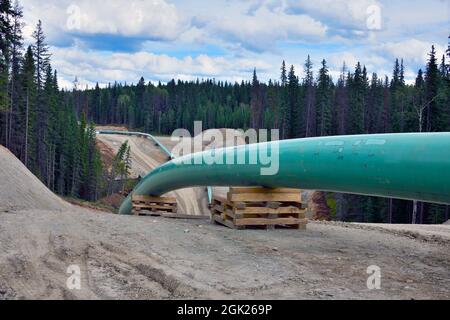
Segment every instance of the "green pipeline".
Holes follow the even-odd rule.
[[[321,137],[278,141],[205,151],[177,158],[153,170],[133,190],[133,194],[159,196],[173,190],[198,186],[261,186],[270,188],[284,187],[337,192],[450,204],[450,133],[403,133],[399,134],[385,134]],[[122,204],[119,214],[130,214],[131,209],[130,195]]]

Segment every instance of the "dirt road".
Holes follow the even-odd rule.
[[[157,218],[111,215],[73,207],[65,212],[33,210],[8,212],[0,212],[0,299],[40,298],[75,299],[81,298],[96,299],[219,298],[308,299],[412,299],[429,298],[450,299],[450,252],[448,244],[425,241],[374,230],[359,229],[347,224],[334,225],[310,223],[307,231],[284,230],[268,231],[235,231],[204,221],[188,221]],[[78,265],[81,269],[81,290],[69,290],[66,286],[68,265]],[[381,290],[369,290],[366,285],[368,275],[366,271],[371,264],[381,268]]]

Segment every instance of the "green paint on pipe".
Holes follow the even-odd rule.
[[[384,134],[322,137],[277,141],[229,148],[210,150],[177,158],[153,170],[133,190],[133,194],[158,196],[177,189],[201,186],[243,186],[286,187],[357,194],[423,201],[446,204],[450,204],[450,133],[403,133],[399,134]],[[279,171],[274,175],[261,175],[261,169],[270,167],[259,156],[255,164],[249,164],[249,155],[268,150],[269,155],[276,155],[277,146],[278,143],[279,157]],[[122,203],[119,214],[131,214],[131,196]],[[206,164],[204,160],[212,158],[221,159],[223,163]],[[237,164],[243,155],[247,159],[246,164]],[[234,160],[234,164],[226,163],[226,159]]]

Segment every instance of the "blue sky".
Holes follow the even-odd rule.
[[[93,86],[97,81],[102,85],[115,81],[136,83],[142,75],[147,80],[164,82],[173,78],[180,79],[215,78],[219,80],[238,81],[250,79],[254,66],[262,80],[278,79],[280,66],[283,59],[295,66],[298,73],[302,78],[304,61],[309,53],[317,70],[322,59],[328,60],[332,75],[336,79],[344,61],[352,69],[358,60],[367,66],[369,72],[377,72],[379,76],[390,75],[396,57],[405,59],[407,81],[412,81],[418,69],[423,67],[432,44],[436,46],[438,54],[442,55],[447,45],[447,37],[450,33],[450,0],[406,1],[365,0],[233,0],[115,0],[103,1],[81,0],[48,0],[44,2],[35,0],[22,0],[26,22],[25,37],[27,42],[31,41],[31,34],[37,22],[41,18],[53,55],[53,66],[59,71],[61,87],[71,88],[72,81],[76,76],[84,85]]]

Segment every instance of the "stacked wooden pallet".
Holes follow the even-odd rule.
[[[230,188],[227,197],[214,196],[211,206],[212,221],[222,224],[228,227],[236,229],[255,228],[273,229],[279,227],[285,227],[299,229],[305,229],[307,222],[301,199],[301,191],[296,189],[280,188],[275,189],[257,188]]]
[[[136,195],[132,195],[133,215],[153,215],[158,216],[162,213],[177,213],[177,202],[176,198],[170,197],[159,197]]]

